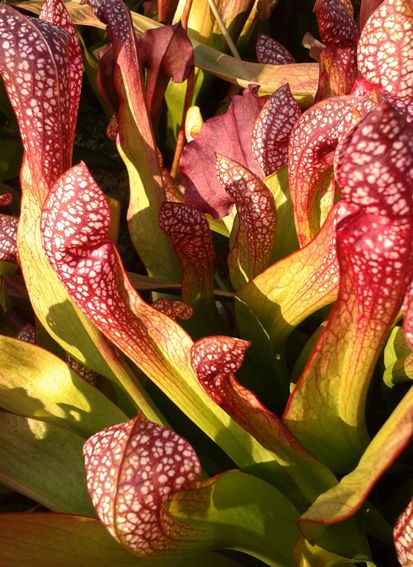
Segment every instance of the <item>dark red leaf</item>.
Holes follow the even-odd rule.
[[[73,147],[77,115],[77,109],[79,104],[82,82],[83,65],[82,54],[76,31],[72,23],[64,4],[61,0],[48,0],[43,6],[39,18],[63,29],[69,34],[70,39],[68,44],[67,57],[67,64],[69,68],[69,82],[70,88],[68,93],[62,93],[62,98],[67,101],[69,109],[67,125],[67,144],[69,148]]]
[[[88,368],[70,356],[66,356],[66,362],[67,366],[72,370],[80,377],[87,382],[93,385],[96,385],[98,376],[94,371]]]
[[[412,7],[408,0],[384,0],[367,22],[363,29],[358,46],[358,68],[365,79],[380,87],[389,94],[411,99],[413,98],[413,75],[411,71],[413,64],[413,51],[411,47],[413,43],[413,26]]]
[[[201,294],[204,298],[212,299],[214,291],[213,287],[214,267],[214,253],[209,226],[207,221],[203,214],[193,207],[182,203],[165,202],[161,206],[159,216],[160,227],[169,237],[182,265],[182,300],[186,303],[191,303]]]
[[[399,517],[395,525],[393,533],[394,544],[396,549],[397,557],[399,562],[402,567],[411,567],[413,564],[413,497],[407,507]]]
[[[277,437],[281,436],[287,444],[291,443],[298,448],[299,444],[276,416],[262,405],[255,395],[236,381],[235,373],[242,365],[246,349],[250,346],[250,342],[235,338],[223,336],[212,336],[198,340],[191,349],[191,363],[202,386],[211,398],[267,448],[271,450],[275,449],[277,445]]]
[[[30,323],[26,323],[19,331],[16,335],[16,339],[18,339],[28,343],[35,344],[36,342],[36,335],[34,326]]]
[[[349,4],[340,0],[317,0],[313,10],[316,13],[319,31],[322,42],[327,46],[333,46],[346,47],[357,44],[358,36],[358,30],[352,12],[349,8]]]
[[[190,319],[193,314],[193,310],[192,307],[180,301],[174,300],[167,298],[158,298],[152,303],[152,307],[163,313],[175,321],[177,318],[181,319],[186,320]]]
[[[181,161],[181,170],[185,180],[185,201],[203,212],[208,213],[215,217],[221,217],[228,214],[233,201],[221,186],[215,172],[215,153],[219,153],[243,165],[259,177],[263,177],[263,171],[256,161],[252,151],[252,134],[258,116],[268,97],[259,97],[256,93],[256,89],[245,90],[242,96],[234,96],[230,106],[225,114],[211,118],[203,124],[200,134],[192,141],[185,146]]]
[[[235,202],[238,215],[238,227],[233,238],[228,261],[232,283],[235,289],[239,288],[264,270],[269,265],[276,232],[276,212],[274,198],[269,189],[252,173],[240,164],[225,157],[217,154],[216,159],[216,167],[217,175],[222,185]]]
[[[221,380],[225,380],[227,376],[236,372],[242,365],[247,348],[252,344],[248,341],[231,337],[219,336],[213,337],[206,337],[197,341],[191,349],[191,363],[202,385],[217,404],[221,405],[226,403],[226,397],[225,392],[222,388],[223,384]]]
[[[119,98],[114,85],[114,73],[115,61],[112,46],[109,46],[104,52],[99,60],[96,77],[99,93],[106,103],[115,111],[117,111],[119,103]]]
[[[187,35],[180,22],[176,24],[146,31],[139,40],[139,56],[143,65],[156,75],[162,73],[175,82],[183,82],[188,78],[194,67],[194,60],[192,44]]]
[[[13,216],[0,214],[0,261],[17,262],[17,245],[16,241],[19,219]]]
[[[379,92],[378,95],[379,100],[388,102],[392,106],[402,115],[409,124],[413,124],[413,106],[412,101],[408,98],[402,98],[396,95],[392,95],[388,93],[384,92]]]
[[[318,231],[320,222],[316,203],[322,193],[328,189],[328,184],[331,178],[331,169],[337,145],[354,123],[354,109],[363,115],[374,106],[374,102],[368,99],[346,96],[323,101],[315,105],[303,114],[294,127],[290,136],[289,151],[289,178],[290,192],[294,207],[294,214],[298,240],[301,247],[310,241]]]
[[[235,373],[242,365],[246,349],[250,346],[250,342],[235,338],[223,336],[212,336],[198,340],[191,349],[191,363],[202,386],[211,398],[267,448],[274,449],[275,436],[281,435],[287,439],[289,443],[294,439],[278,418],[262,405],[253,393],[239,384],[236,379]]]
[[[4,207],[8,206],[12,203],[13,197],[11,193],[0,194],[0,207]]]
[[[115,113],[111,118],[109,123],[106,129],[106,135],[111,141],[116,142],[117,137],[119,132],[119,128],[117,119]]]
[[[332,45],[320,52],[319,60],[320,66],[320,72],[318,88],[315,98],[315,102],[331,97],[349,94],[357,77],[357,51],[356,46],[342,47]]]
[[[179,547],[179,540],[190,540],[188,529],[183,522],[179,523],[171,518],[165,505],[177,492],[194,487],[200,473],[200,465],[196,455],[189,443],[172,431],[148,421],[140,415],[134,419],[108,428],[96,434],[87,440],[84,446],[84,452],[88,489],[99,517],[111,534],[131,551],[139,555],[151,555],[167,551]]]
[[[315,99],[316,102],[332,96],[348,95],[357,76],[357,48],[358,30],[352,14],[347,4],[340,0],[317,0],[314,9],[316,13],[321,38],[326,48],[320,52],[319,60],[320,64],[320,75],[318,88]]]
[[[177,83],[185,81],[194,70],[194,57],[192,44],[180,22],[176,24],[146,31],[139,40],[138,44],[139,56],[142,63],[148,70],[146,84],[146,100],[152,116],[156,119],[160,111],[166,89],[170,79]]]
[[[178,5],[179,0],[158,0],[157,4],[158,10],[158,19],[160,23],[166,24],[170,24],[175,12]]]
[[[374,100],[387,102],[392,106],[405,118],[408,123],[413,123],[413,106],[412,101],[408,98],[402,98],[399,96],[390,94],[382,89],[378,86],[373,84],[359,75],[354,83],[350,94],[357,97],[371,98]]]
[[[77,39],[68,21],[65,9],[60,1],[50,0],[44,7],[41,16],[52,20],[66,29],[62,29],[44,20],[26,17],[7,5],[0,5],[0,34],[2,38],[2,49],[0,53],[0,71],[4,79],[7,90],[18,120],[25,152],[23,171],[23,183],[25,188],[34,192],[37,200],[42,203],[46,197],[48,190],[57,177],[70,166],[72,147],[80,87],[79,63]],[[74,60],[69,64],[71,56]]]
[[[266,176],[271,174],[287,163],[288,159],[288,138],[295,123],[301,115],[300,107],[293,97],[288,84],[280,87],[270,96],[260,112],[254,128],[253,135],[252,147],[255,158]]]
[[[256,56],[258,63],[278,65],[295,63],[295,59],[285,47],[277,41],[264,33],[261,32],[257,34],[256,51]]]

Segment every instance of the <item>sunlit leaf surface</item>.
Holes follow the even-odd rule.
[[[358,45],[358,67],[364,78],[383,89],[387,93],[412,100],[413,95],[413,82],[411,68],[413,61],[413,53],[411,47],[413,40],[413,14],[410,0],[384,0],[370,18],[364,27]]]
[[[394,462],[399,455],[409,444],[413,435],[413,389],[411,388],[369,444],[356,467],[348,474],[343,477],[338,484],[320,496],[300,518],[300,523],[305,535],[311,539],[313,532],[317,530],[319,524],[326,525],[333,524],[344,520],[355,513],[363,504],[377,481]],[[402,532],[407,528],[404,534],[405,544],[409,545],[408,525],[403,520],[396,529],[395,540],[399,536],[403,537]],[[400,540],[400,551],[402,552],[403,544]]]

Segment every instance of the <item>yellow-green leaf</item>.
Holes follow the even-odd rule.
[[[160,567],[191,567],[195,565],[199,567],[239,567],[241,564],[218,553],[199,553],[187,555],[175,555],[158,559],[152,558],[139,558],[129,553],[111,537],[100,521],[82,516],[47,513],[0,513],[0,548],[2,567],[57,567]]]
[[[126,420],[125,414],[99,391],[77,375],[61,360],[49,352],[29,343],[0,335],[0,407],[6,410],[24,416],[44,420],[68,429],[86,438],[105,427]]]
[[[339,483],[318,497],[311,507],[301,516],[300,521],[301,530],[311,539],[315,533],[320,531],[320,527],[340,522],[354,514],[361,506],[377,481],[382,475],[394,462],[403,449],[407,447],[413,435],[413,386],[407,393],[375,436],[366,449],[355,469],[343,477]]]
[[[413,380],[413,353],[406,342],[402,327],[395,326],[392,330],[384,350],[384,359],[385,369],[383,379],[387,386],[392,387],[398,383]]]

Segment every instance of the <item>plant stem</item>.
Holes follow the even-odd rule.
[[[194,88],[194,70],[193,68],[187,80],[183,111],[180,128],[178,134],[176,147],[170,174],[173,179],[176,178],[179,168],[179,163],[183,150],[185,142],[185,124],[187,111],[192,103]],[[192,4],[192,0],[187,0],[181,18],[181,23],[184,30],[187,31],[189,17]]]
[[[182,118],[180,127],[177,138],[177,142],[175,152],[171,169],[170,174],[173,179],[176,178],[179,168],[179,164],[185,143],[185,125],[187,110],[191,106],[192,102],[193,95],[194,89],[194,72],[193,69],[187,80],[187,84],[186,88]]]
[[[238,59],[241,59],[237,49],[229,33],[228,32],[215,4],[214,0],[208,0],[209,6],[214,16],[224,38],[233,56]]]
[[[181,18],[181,24],[185,31],[187,31],[188,26],[188,22],[193,0],[187,0],[187,1],[184,7]]]

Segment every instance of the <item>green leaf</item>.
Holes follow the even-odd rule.
[[[319,325],[319,326],[310,337],[307,341],[302,350],[296,362],[292,371],[291,377],[291,381],[295,384],[302,373],[317,342],[321,333],[326,325],[325,321]]]
[[[223,36],[222,31],[208,3],[203,0],[194,0],[191,9],[188,20],[188,27],[199,41],[210,46],[224,51],[228,51],[228,46],[227,41]],[[230,3],[220,0],[215,3],[223,24],[234,42],[235,42],[241,32],[250,12],[253,8],[249,0],[237,0]],[[174,15],[174,22],[179,21],[185,8],[185,0],[181,0]]]
[[[181,283],[179,282],[162,280],[162,279],[152,277],[131,272],[127,272],[127,275],[131,283],[135,289],[140,290],[147,290],[151,291],[156,290],[163,291],[167,290],[169,294],[170,293],[180,294]]]
[[[264,179],[264,183],[270,190],[274,197],[276,208],[277,216],[275,245],[272,252],[272,262],[275,262],[287,256],[299,248],[295,229],[292,203],[289,192],[288,177],[288,170],[286,166]]]
[[[318,235],[305,247],[274,264],[253,280],[238,292],[237,296],[246,303],[259,319],[269,335],[275,354],[281,353],[284,342],[294,327],[315,311],[334,301],[337,297],[338,287],[338,265],[335,249],[335,232],[338,221],[348,215],[350,210],[347,206],[339,203],[335,207]]]
[[[4,412],[0,412],[0,482],[9,487],[33,499],[54,511],[85,514],[94,516],[94,512],[87,493],[82,453],[84,438],[70,431],[52,424],[19,416]]]
[[[254,333],[260,333],[260,324],[269,338],[269,353],[267,358],[273,357],[282,393],[289,392],[289,374],[286,368],[284,350],[286,341],[292,330],[308,316],[336,299],[338,290],[338,264],[335,246],[335,235],[337,223],[350,213],[351,208],[339,202],[331,212],[326,222],[316,237],[306,246],[274,264],[236,293],[241,302],[236,302],[237,318],[242,319],[243,337],[254,340]],[[253,315],[248,315],[248,309]],[[259,320],[254,322],[253,317]],[[247,323],[250,318],[251,324]]]
[[[270,400],[276,409],[278,414],[282,414],[284,410],[286,402],[290,392],[289,388],[290,376],[284,361],[279,354],[274,356],[269,334],[262,324],[260,320],[251,309],[246,302],[236,295],[235,298],[235,309],[238,331],[241,337],[246,338],[252,343],[248,353],[254,369],[255,379],[254,377],[255,389],[259,386],[266,391],[265,399]],[[262,377],[259,383],[257,377]]]
[[[13,275],[17,270],[18,269],[16,264],[9,262],[4,261],[0,261],[0,276],[6,276]]]
[[[187,86],[187,81],[180,83],[176,83],[170,81],[165,93],[165,101],[168,110],[167,117],[167,143],[172,154],[173,150],[174,152],[178,132],[181,124],[186,90]],[[194,101],[196,97],[196,91],[199,91],[199,86],[201,81],[195,80],[195,90]]]
[[[403,328],[396,326],[392,330],[384,350],[384,359],[385,369],[383,379],[386,385],[391,388],[398,383],[405,382],[413,379],[413,354],[404,337]]]
[[[310,539],[314,538],[324,526],[340,522],[354,514],[362,505],[376,482],[393,463],[399,455],[408,445],[413,435],[413,388],[412,386],[367,447],[355,469],[343,477],[337,485],[318,497],[311,507],[300,517],[300,527],[304,534]]]
[[[361,560],[365,563],[363,557],[351,559],[327,550],[317,545],[313,545],[300,535],[298,540],[294,548],[294,558],[295,562],[298,567],[343,567],[351,565],[355,567],[359,565]],[[366,563],[371,567],[376,567],[371,561]]]
[[[95,388],[77,375],[59,358],[36,346],[16,339],[0,336],[0,407],[10,412],[32,418],[44,420],[61,426],[86,437],[108,426],[126,420],[125,414]]]
[[[174,518],[187,521],[194,528],[210,530],[210,539],[213,547],[227,547],[237,549],[260,559],[270,566],[292,566],[292,547],[298,534],[296,526],[297,511],[283,494],[267,483],[250,475],[236,471],[230,471],[206,481],[200,489],[180,492],[175,495],[169,507],[169,512]]]
[[[240,563],[217,553],[211,553],[169,556],[158,559],[150,558],[144,559],[131,555],[114,540],[98,520],[80,516],[49,513],[17,513],[0,514],[0,552],[3,567],[21,567],[25,565],[32,567],[80,567],[151,567],[192,567],[196,565],[200,567],[238,567]]]

